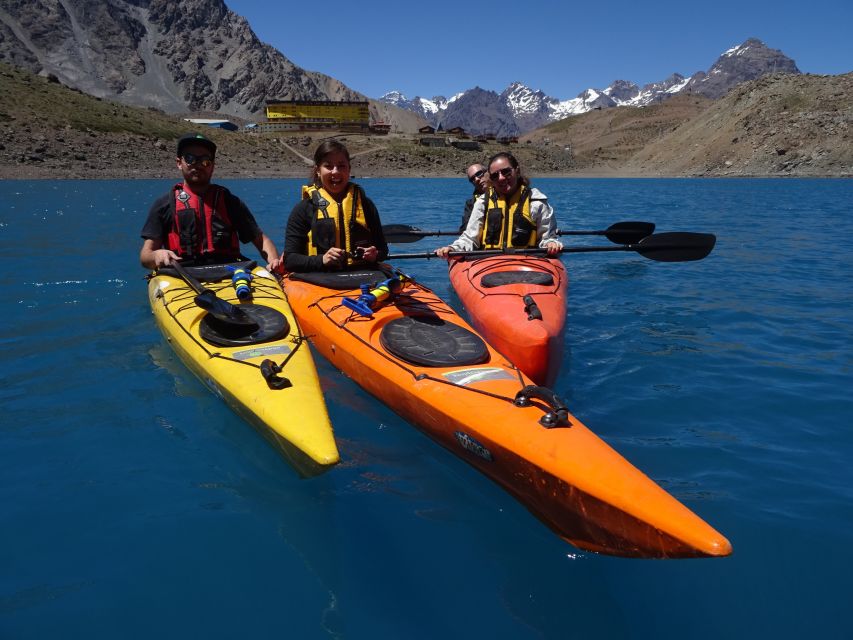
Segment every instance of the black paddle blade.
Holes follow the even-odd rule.
[[[665,262],[673,262],[694,261],[703,259],[711,252],[715,245],[716,239],[715,235],[706,233],[682,232],[668,232],[648,236],[635,245],[630,246],[629,249],[636,251],[645,257],[653,260]]]
[[[655,223],[635,221],[617,222],[606,229],[603,234],[610,241],[616,244],[632,244],[637,243],[653,233],[655,228]]]
[[[201,308],[205,310],[220,321],[233,325],[243,326],[247,327],[251,325],[258,326],[256,322],[237,306],[218,298],[214,292],[210,290],[205,290],[194,298],[195,303]]]

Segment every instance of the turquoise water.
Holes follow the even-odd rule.
[[[319,479],[301,480],[263,439],[188,372],[160,336],[148,307],[137,237],[149,205],[168,181],[0,182],[0,247],[4,256],[0,452],[0,638],[153,638],[202,637],[371,638],[853,638],[848,574],[853,564],[853,267],[851,261],[853,182],[794,180],[555,180],[535,181],[556,206],[563,228],[604,228],[619,220],[652,220],[660,231],[687,230],[717,233],[717,249],[702,262],[665,264],[622,253],[570,255],[570,311],[564,368],[555,388],[589,427],[731,540],[735,555],[724,559],[679,561],[626,560],[581,552],[563,542],[497,486],[437,445],[316,357],[344,461]],[[364,180],[385,221],[455,229],[469,186],[462,180]],[[286,217],[298,193],[298,181],[222,181],[248,202],[266,231],[280,243]],[[406,261],[406,270],[455,304],[442,261]],[[397,250],[425,251],[440,244],[436,237]]]

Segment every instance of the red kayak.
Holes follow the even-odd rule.
[[[458,259],[450,261],[449,272],[451,283],[469,315],[472,324],[488,343],[512,362],[538,385],[552,387],[561,366],[567,309],[568,275],[560,260],[531,255],[497,255],[476,259]]]

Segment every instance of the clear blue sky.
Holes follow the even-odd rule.
[[[572,98],[588,87],[604,88],[615,79],[630,80],[640,85],[665,79],[674,71],[686,76],[707,70],[725,50],[753,36],[793,58],[803,73],[836,74],[853,71],[853,0],[766,1],[724,0],[700,2],[597,0],[583,2],[512,0],[407,2],[403,0],[372,2],[329,0],[314,3],[282,2],[267,0],[224,0],[230,9],[246,18],[260,40],[271,45],[300,67],[328,74],[373,99],[396,89],[411,97],[449,96],[475,86],[499,92],[516,80],[558,99]]]

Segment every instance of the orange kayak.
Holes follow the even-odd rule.
[[[301,326],[319,352],[339,369],[423,432],[498,483],[564,539],[583,549],[614,555],[641,557],[692,557],[725,556],[732,552],[728,540],[632,465],[573,416],[553,392],[537,386],[514,365],[483,340],[453,309],[427,288],[411,281],[398,282],[386,300],[366,309],[360,284],[374,285],[390,275],[377,271],[289,274],[282,280],[287,298]]]
[[[562,360],[567,304],[568,275],[560,260],[531,255],[525,256],[497,255],[483,258],[451,260],[449,266],[450,281],[470,317],[472,324],[485,340],[511,361],[537,384],[551,387],[557,378]]]

